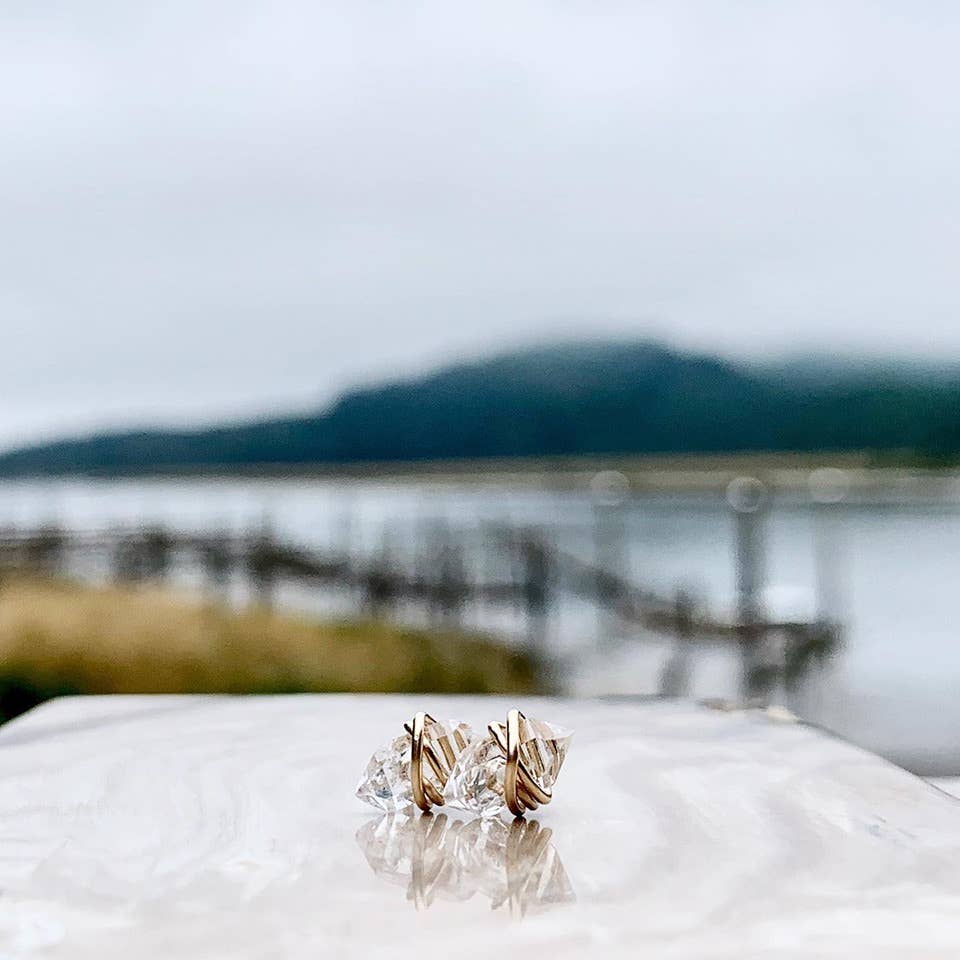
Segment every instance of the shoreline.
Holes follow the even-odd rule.
[[[677,494],[722,494],[732,479],[744,476],[759,477],[774,493],[803,494],[824,481],[842,484],[848,493],[928,499],[956,498],[960,492],[960,470],[955,466],[934,466],[905,463],[879,463],[871,454],[834,454],[780,453],[772,454],[661,455],[529,458],[450,461],[417,461],[338,464],[284,464],[232,465],[113,471],[85,471],[0,477],[0,488],[28,484],[78,481],[111,483],[172,481],[219,482],[237,481],[404,484],[573,491],[589,490],[605,474],[617,479],[630,494],[656,493]]]

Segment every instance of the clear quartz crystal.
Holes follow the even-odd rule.
[[[504,807],[503,791],[504,769],[504,758],[492,736],[488,735],[474,741],[459,758],[447,783],[444,793],[445,805],[487,817],[497,816]]]
[[[375,752],[368,763],[356,790],[356,796],[373,807],[389,813],[412,812],[414,804],[410,776],[411,737],[406,732]],[[473,735],[468,724],[455,720],[445,721],[427,720],[424,729],[424,745],[432,747],[436,756],[445,756],[445,744],[455,758],[471,740]],[[424,760],[424,774],[436,787],[442,794],[444,785],[429,763]]]
[[[505,759],[493,736],[489,733],[484,737],[476,739],[458,760],[447,783],[444,793],[445,805],[467,811],[483,817],[496,817],[505,809],[504,790]],[[520,724],[520,756],[537,781],[546,788],[551,788],[556,781],[568,750],[572,733],[545,721],[523,718]]]
[[[410,736],[405,733],[376,751],[369,761],[356,790],[356,797],[385,812],[399,812],[408,810],[413,803],[410,775]]]

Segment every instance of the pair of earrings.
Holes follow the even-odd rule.
[[[434,806],[446,805],[484,817],[498,816],[505,808],[518,818],[551,802],[554,786],[567,753],[572,733],[548,722],[529,718],[516,709],[508,711],[506,723],[490,722],[485,735],[476,736],[468,724],[454,720],[444,722],[420,711],[404,728],[405,732],[372,755],[355,793],[362,800],[388,813],[409,812],[415,806],[427,813]]]

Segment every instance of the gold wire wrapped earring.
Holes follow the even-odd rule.
[[[568,750],[572,733],[545,721],[528,718],[518,710],[509,710],[506,723],[490,722],[487,736],[475,740],[459,757],[448,780],[444,796],[447,805],[486,817],[499,815],[505,807],[517,817],[551,802],[556,781]]]
[[[374,753],[367,765],[356,790],[357,798],[389,813],[408,812],[413,805],[427,813],[435,805],[442,805],[444,790],[456,761],[473,739],[473,733],[468,724],[454,720],[440,722],[425,712],[418,712],[410,722],[404,724],[404,733]]]

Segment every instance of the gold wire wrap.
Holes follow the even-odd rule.
[[[429,811],[432,806],[425,793],[422,764],[423,758],[423,738],[426,714],[418,711],[413,720],[412,727],[409,731],[411,738],[411,758],[410,775],[413,799],[417,806],[424,811]]]
[[[509,810],[516,817],[523,817],[526,812],[538,809],[542,805],[548,804],[552,799],[552,791],[539,783],[520,754],[521,732],[521,723],[527,719],[519,710],[513,709],[508,712],[506,724],[495,722],[489,724],[488,728],[505,759],[504,782],[504,800]]]
[[[436,722],[432,716],[423,712],[418,712],[410,723],[404,723],[404,729],[411,736],[410,771],[412,794],[415,804],[424,812],[429,812],[434,805],[443,806],[442,789],[448,778],[456,758],[453,748],[446,736],[438,738],[442,756],[438,756],[431,744],[425,741],[425,732],[426,724]],[[424,773],[423,761],[425,759],[440,785],[440,791]],[[458,749],[463,750],[466,745],[458,731],[454,734]]]

